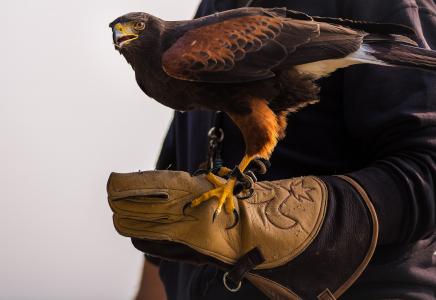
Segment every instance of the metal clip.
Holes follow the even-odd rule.
[[[240,289],[241,285],[242,282],[239,282],[239,284],[237,288],[233,289],[229,288],[227,284],[226,283],[226,278],[229,272],[226,272],[223,277],[223,281],[225,286],[229,291],[234,292],[238,291]]]
[[[212,127],[208,133],[208,135],[212,140],[216,140],[216,142],[220,142],[219,143],[223,141],[224,137],[224,133],[222,129],[220,127],[219,130],[220,132],[220,136],[219,140],[215,133],[215,127]]]

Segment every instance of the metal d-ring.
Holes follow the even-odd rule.
[[[248,184],[246,185],[245,189],[250,189],[254,186],[254,182],[253,179],[249,176],[245,174],[243,174],[243,177],[239,180]]]
[[[219,130],[220,134],[221,134],[219,139],[218,140],[216,134],[215,133],[215,127],[212,127],[208,133],[208,136],[212,139],[217,139],[217,140],[216,141],[221,143],[223,141],[224,137],[224,133],[222,129],[220,127]]]
[[[252,162],[256,164],[260,168],[256,171],[260,174],[265,174],[267,172],[267,168],[265,164],[260,160],[256,159],[255,158]]]
[[[225,286],[229,291],[234,292],[238,291],[240,289],[241,285],[242,282],[239,282],[239,284],[237,288],[233,289],[229,288],[226,283],[226,278],[229,272],[226,272],[223,277],[223,281]]]

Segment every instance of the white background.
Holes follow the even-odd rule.
[[[1,39],[0,48],[0,277],[0,300],[131,299],[138,284],[143,255],[132,247],[129,239],[118,236],[112,224],[112,214],[107,203],[106,183],[110,173],[153,169],[164,136],[173,114],[171,110],[146,97],[135,83],[133,70],[114,49],[108,24],[120,15],[135,11],[147,12],[166,20],[191,19],[199,0],[141,0],[77,0],[71,1],[43,0],[7,1],[0,0]]]

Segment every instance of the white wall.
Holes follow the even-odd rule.
[[[132,299],[138,283],[142,260],[142,254],[135,250],[128,239],[118,235],[112,225],[112,213],[107,203],[106,182],[111,171],[126,172],[153,169],[165,133],[172,115],[171,110],[146,97],[136,85],[133,70],[113,48],[109,23],[120,15],[134,11],[145,11],[167,20],[188,19],[192,17],[199,0],[144,0],[140,1],[90,0],[61,1],[57,0],[28,0],[20,1],[0,0],[1,39],[0,50],[0,299],[10,300],[43,299]]]

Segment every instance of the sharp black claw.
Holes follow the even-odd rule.
[[[183,215],[186,216],[185,212],[186,208],[192,204],[192,201],[191,201],[187,203],[186,203],[183,208]]]
[[[212,223],[214,222],[215,218],[217,215],[219,211],[217,209],[214,213]]]
[[[233,228],[238,224],[239,220],[239,214],[237,210],[236,211],[236,207],[233,211],[233,213],[235,216],[235,220],[233,225],[225,229],[228,230]]]

